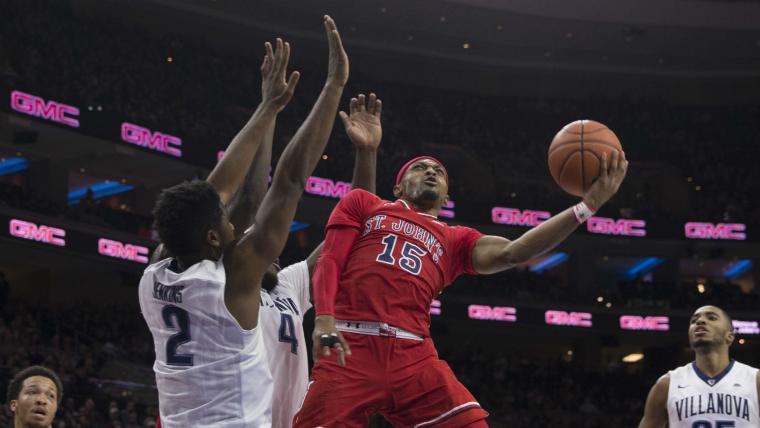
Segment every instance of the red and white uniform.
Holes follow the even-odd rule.
[[[404,201],[389,202],[363,190],[353,190],[343,198],[333,212],[328,223],[325,252],[329,252],[330,234],[348,228],[360,231],[353,245],[340,277],[335,303],[336,323],[351,347],[352,353],[346,367],[340,367],[334,358],[321,358],[312,371],[312,383],[301,411],[296,415],[294,427],[342,427],[365,426],[371,414],[380,413],[396,426],[425,427],[458,427],[484,418],[488,415],[456,378],[445,362],[439,359],[429,335],[431,301],[461,273],[475,274],[471,264],[471,252],[481,234],[471,228],[447,225],[431,215],[415,211]]]

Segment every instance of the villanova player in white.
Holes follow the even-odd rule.
[[[671,371],[660,378],[652,388],[647,399],[644,416],[638,428],[661,428],[667,426],[674,428],[760,428],[760,408],[757,401],[760,390],[760,375],[756,369],[729,358],[729,348],[735,338],[731,319],[726,312],[716,306],[704,306],[695,311],[690,321],[689,334],[690,344],[695,353],[695,361]]]
[[[264,275],[261,285],[261,306],[259,314],[259,322],[274,384],[272,412],[272,426],[276,428],[289,428],[305,396],[308,385],[308,371],[307,350],[302,324],[304,315],[311,307],[310,279],[321,250],[320,244],[305,260],[280,270],[279,261],[274,262]],[[376,156],[382,135],[380,123],[382,104],[373,93],[366,97],[361,94],[350,101],[350,115],[340,112],[348,135],[356,149],[352,188],[359,188],[374,193],[376,177]],[[257,152],[242,187],[231,205],[231,219],[241,224],[255,221],[255,216],[267,190],[274,127],[268,130],[266,139]]]
[[[152,264],[145,270],[139,289],[141,310],[154,339],[156,360],[154,364],[162,425],[166,427],[271,427],[272,381],[261,331],[258,327],[261,281],[264,273],[283,249],[306,180],[314,169],[328,141],[342,92],[348,77],[348,61],[334,22],[327,15],[324,20],[330,51],[327,81],[314,107],[282,154],[274,175],[271,191],[266,195],[256,216],[257,228],[241,237],[235,237],[235,225],[228,220],[227,206],[243,181],[248,167],[279,112],[290,100],[299,76],[295,72],[285,79],[290,47],[278,39],[276,52],[266,43],[267,54],[262,65],[262,102],[249,122],[232,142],[223,158],[205,181],[186,182],[162,191],[154,210],[156,226],[164,248],[173,256]],[[248,224],[237,224],[243,231]]]

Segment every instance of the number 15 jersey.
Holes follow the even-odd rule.
[[[179,273],[170,270],[171,259],[166,259],[147,267],[140,282],[139,297],[141,310],[153,337],[156,357],[154,368],[159,396],[159,407],[163,427],[213,427],[234,428],[271,427],[272,380],[262,339],[261,325],[249,330],[242,329],[237,321],[230,313],[224,301],[226,275],[222,261],[204,260]]]
[[[429,336],[430,317],[429,312],[432,300],[461,273],[477,274],[472,268],[471,254],[476,242],[482,235],[476,230],[460,226],[449,226],[431,215],[416,211],[403,200],[385,201],[366,191],[357,189],[348,193],[334,209],[328,222],[327,229],[335,227],[351,227],[361,230],[340,278],[335,305],[335,317],[340,320],[363,321],[380,321],[424,337]]]

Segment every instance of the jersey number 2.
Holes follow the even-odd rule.
[[[165,305],[162,311],[162,317],[167,328],[180,330],[168,338],[166,345],[166,364],[177,366],[193,366],[193,354],[177,354],[177,347],[191,340],[189,317],[188,312],[174,305]]]
[[[428,254],[422,249],[413,243],[406,241],[403,246],[401,252],[402,257],[398,262],[399,267],[408,272],[414,275],[418,275],[422,267],[422,257]],[[376,257],[376,261],[387,264],[394,265],[396,261],[393,255],[397,240],[397,236],[393,234],[388,234],[382,240],[384,246],[383,251]]]

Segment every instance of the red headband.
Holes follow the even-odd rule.
[[[449,181],[448,173],[442,162],[435,158],[431,156],[418,156],[405,163],[401,168],[398,173],[396,179],[396,185],[398,185],[403,177],[403,176],[409,167],[416,162],[423,159],[428,159],[433,161],[440,165],[443,170],[445,179],[448,187]]]

